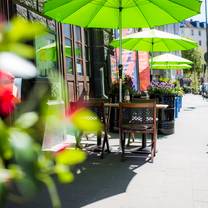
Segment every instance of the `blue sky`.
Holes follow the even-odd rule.
[[[196,20],[202,21],[205,22],[205,0],[203,0],[203,2],[201,8],[201,14],[199,15],[197,15],[191,18],[191,19]],[[207,4],[208,4],[208,0],[207,0]]]

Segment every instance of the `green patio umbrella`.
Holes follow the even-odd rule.
[[[152,67],[153,70],[175,70],[188,69],[192,68],[190,65],[186,64],[153,64]]]
[[[199,0],[168,0],[48,0],[44,6],[44,14],[59,21],[59,22],[71,24],[78,25],[82,27],[95,28],[112,28],[119,29],[119,35],[121,40],[122,36],[122,28],[140,28],[151,27],[179,22],[187,18],[195,15],[200,13],[200,9],[201,3]],[[121,96],[122,91],[121,86],[122,88],[122,45],[121,41],[120,42],[119,64],[120,74],[120,88],[119,92],[120,96],[120,101],[123,101]]]
[[[185,38],[174,34],[169,33],[154,29],[150,29],[140,32],[131,34],[122,38],[122,48],[129,50],[136,50],[140,51],[157,52],[172,51],[183,50],[187,50],[195,48],[198,46],[196,42],[190,39]],[[118,40],[114,40],[111,42],[111,46],[115,47],[119,47],[119,40],[117,39]],[[151,70],[152,68],[153,60],[153,56],[151,56]]]
[[[178,35],[173,34],[166,32],[154,29],[149,29],[147,30],[131,34],[126,36],[122,38],[122,47],[123,49],[132,50],[142,51],[153,52],[165,52],[170,51],[187,50],[195,48],[198,46],[196,42],[190,39],[185,38]],[[119,39],[117,39],[112,41],[110,45],[117,48],[119,47]]]
[[[177,65],[182,64],[193,64],[193,62],[187,59],[183,58],[179,56],[173,55],[175,54],[165,53],[167,54],[163,54],[152,58],[152,63],[155,64],[169,64],[169,65],[173,64]]]

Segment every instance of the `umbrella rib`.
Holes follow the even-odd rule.
[[[52,11],[66,5],[67,4],[68,4],[74,0],[69,0],[69,2],[65,3],[67,2],[65,2],[58,6],[54,7],[54,9],[50,9],[50,11]],[[46,4],[45,5],[49,4],[51,3],[46,2]],[[89,0],[88,4],[90,1],[92,0]],[[47,12],[46,10],[45,12]],[[84,6],[85,6],[85,5],[84,4]],[[44,6],[44,7],[45,7],[46,6]],[[82,7],[83,7],[83,6],[82,5]],[[45,9],[44,8],[44,10],[45,10]]]
[[[151,26],[148,21],[141,9],[138,3],[134,0],[133,1],[135,4],[137,9],[139,10],[146,21],[149,27],[150,29],[151,27]]]
[[[167,47],[168,51],[172,51],[170,49],[164,40],[166,39],[164,39],[160,42],[163,42],[166,47]]]
[[[62,21],[66,18],[70,16],[78,11],[82,8],[86,6],[86,4],[85,4],[79,8],[80,9],[73,12],[69,15],[67,14],[63,16],[65,17],[61,18]],[[62,6],[60,6],[58,7],[54,8],[56,9],[58,8],[61,7]],[[61,5],[63,6],[65,5]],[[71,0],[71,1],[72,1],[73,0]],[[90,1],[91,0],[89,0],[89,1]],[[89,2],[88,1],[88,3],[89,3]],[[53,10],[52,9],[52,11],[53,11]]]
[[[165,11],[165,13],[166,13],[178,22],[180,22],[180,20],[175,17],[171,14],[170,15],[169,11],[165,10],[167,9],[162,8],[163,11]],[[156,3],[152,1],[154,0],[149,0],[149,1],[160,9],[161,9],[161,7]],[[172,2],[172,1],[171,0],[171,2]],[[176,4],[176,3],[175,2],[175,4]]]
[[[176,41],[177,44],[183,47],[184,48],[179,50],[189,50],[187,49],[186,49],[184,45],[183,46],[182,42],[178,41],[179,42]],[[191,49],[194,47],[190,48]]]
[[[105,2],[101,5],[100,6],[99,10],[97,11],[95,15],[91,17],[86,26],[87,28],[89,25],[97,15],[99,13],[103,6],[106,6],[104,5],[108,2],[107,1]]]
[[[192,9],[185,6],[180,3],[177,2],[177,3],[173,0],[168,0],[177,5],[180,5],[182,7],[187,8],[192,11],[196,11]]]

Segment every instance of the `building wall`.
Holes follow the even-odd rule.
[[[36,20],[44,24],[49,30],[48,38],[39,38],[31,43],[38,52],[46,46],[51,46],[51,52],[55,55],[49,60],[39,60],[44,56],[35,54],[36,56],[33,61],[37,66],[40,71],[39,78],[41,79],[49,77],[47,71],[59,72],[64,79],[64,84],[62,87],[66,86],[67,92],[62,94],[66,102],[77,100],[82,93],[84,89],[93,96],[101,97],[101,87],[100,83],[101,77],[101,73],[96,72],[98,65],[103,67],[106,84],[105,86],[108,87],[108,72],[110,68],[109,59],[109,51],[105,43],[107,39],[109,39],[111,35],[102,30],[98,32],[96,30],[89,34],[89,31],[79,27],[70,25],[60,24],[53,20],[46,18],[43,14],[43,1],[20,0],[16,1],[0,0],[1,11],[6,17],[14,16],[17,14],[31,21]],[[7,6],[8,2],[11,4],[6,9],[3,7]],[[42,50],[41,50],[44,55],[49,54]],[[96,45],[96,41],[100,43]],[[97,53],[97,51],[101,51],[101,53]],[[102,35],[98,35],[99,32]],[[43,61],[40,63],[37,61]],[[79,36],[79,31],[81,31]]]
[[[206,30],[206,24],[205,22],[193,21],[185,21],[181,23],[180,28],[180,35],[194,40],[198,43],[203,53],[203,54],[207,51],[207,47]]]

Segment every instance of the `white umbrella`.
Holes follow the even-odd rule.
[[[179,56],[173,55],[175,54],[165,53],[167,54],[163,54],[158,56],[153,57],[153,59],[149,61],[152,61],[153,64],[193,64],[193,62],[187,59],[183,58]]]

